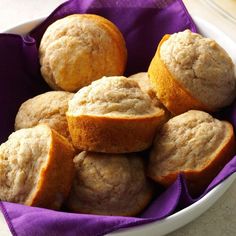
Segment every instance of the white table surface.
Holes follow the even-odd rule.
[[[168,235],[170,236],[200,236],[204,235],[215,236],[236,236],[236,181],[217,203],[201,216],[197,219],[186,226]],[[0,32],[27,21],[48,15],[53,10],[61,3],[65,1],[63,0],[0,0]],[[203,2],[205,1],[184,0],[189,12],[195,16],[198,16],[217,26],[236,42],[236,25],[232,22],[227,21],[224,16],[220,15]],[[226,0],[231,4],[235,2],[235,10],[231,8],[231,12],[235,12],[235,18],[236,16],[236,0]],[[0,236],[1,235],[1,228],[0,231]]]

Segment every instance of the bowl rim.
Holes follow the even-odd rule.
[[[163,235],[172,232],[177,229],[182,227],[195,219],[210,208],[229,188],[232,184],[236,178],[236,173],[234,173],[212,189],[204,196],[194,203],[187,207],[163,219],[140,225],[134,226],[127,228],[120,229],[107,235],[132,235],[139,236],[143,235],[147,233],[155,232],[155,235]],[[47,18],[45,17],[41,17],[30,21],[25,22],[10,28],[0,33],[15,34],[19,34],[23,35],[31,30]],[[236,49],[236,43],[223,33],[220,29],[206,21],[198,17],[192,17],[198,28],[204,24],[206,28],[210,28],[214,31],[213,33],[219,34],[226,38],[228,42],[235,44]],[[162,226],[165,225],[168,224],[168,230],[167,228]],[[0,225],[4,222],[0,221]]]

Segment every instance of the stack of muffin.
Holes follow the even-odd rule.
[[[206,112],[216,111],[232,103],[236,95],[236,80],[234,74],[234,66],[229,56],[215,41],[201,36],[188,30],[171,35],[164,36],[150,65],[147,73],[139,73],[127,78],[123,76],[127,59],[127,52],[123,36],[115,25],[103,17],[87,14],[69,16],[57,21],[48,27],[41,41],[39,52],[42,76],[52,89],[61,91],[52,91],[37,96],[24,102],[19,109],[15,121],[16,132],[10,135],[8,140],[0,146],[0,199],[35,206],[59,210],[64,203],[69,211],[92,214],[133,216],[143,211],[152,199],[156,187],[152,180],[166,187],[170,186],[181,172],[185,176],[190,193],[194,196],[199,195],[235,153],[235,142],[233,129],[230,123],[216,119]],[[150,157],[144,157],[139,153],[147,149]]]

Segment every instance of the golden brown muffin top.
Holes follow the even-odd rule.
[[[163,61],[173,76],[196,98],[214,110],[230,104],[236,96],[236,80],[234,74],[234,66],[232,61],[226,51],[213,40],[202,36],[189,30],[185,30],[185,31],[173,34],[162,45],[160,49],[160,56]]]
[[[57,132],[65,137],[69,140],[71,140],[68,128],[66,117],[66,112],[68,108],[68,101],[72,98],[73,94],[68,92],[60,91],[51,91],[39,95],[28,100],[23,103],[19,109],[15,121],[15,130],[32,127],[42,123],[48,124],[52,128],[56,130]]]
[[[228,122],[223,122],[213,118],[212,116],[205,112],[195,110],[191,110],[169,120],[168,122],[164,124],[157,134],[150,155],[150,161],[149,166],[150,176],[154,177],[157,173],[160,176],[164,176],[172,172],[176,173],[186,170],[201,170],[211,162],[216,156],[218,152],[218,149],[223,146],[231,132],[228,132]]]
[[[72,92],[77,91],[82,87],[88,85],[93,81],[100,78],[105,75],[122,75],[125,68],[127,57],[127,53],[124,39],[121,33],[113,23],[106,19],[100,16],[91,14],[75,14],[63,18],[55,22],[48,27],[43,36],[40,45],[39,52],[41,68],[41,72],[44,78],[51,88],[58,90],[64,90]]]
[[[74,160],[76,171],[76,175],[69,200],[69,204],[72,209],[78,209],[78,211],[97,214],[116,215],[132,215],[142,210],[151,198],[153,189],[152,186],[145,175],[145,170],[143,161],[141,157],[133,155],[103,154],[87,152],[84,151],[75,157]]]
[[[40,125],[33,128],[23,129],[17,131],[11,134],[8,139],[5,143],[1,144],[0,149],[0,199],[5,199],[8,201],[23,203],[28,199],[36,186],[39,180],[38,175],[41,170],[46,163],[47,157],[49,153],[50,145],[52,140],[51,137],[51,131],[49,127],[45,125]]]
[[[122,76],[115,76],[111,77],[103,77],[102,79],[95,81],[90,85],[79,90],[69,102],[69,106],[68,113],[72,115],[86,115],[86,114],[102,116],[102,115],[109,116],[122,116],[120,117],[135,116],[150,115],[159,109],[154,104],[148,95],[141,90],[137,82],[134,81]]]

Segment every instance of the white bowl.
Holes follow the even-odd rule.
[[[198,217],[212,206],[225,192],[231,185],[236,178],[236,173],[235,173],[213,189],[197,202],[182,210],[169,216],[162,220],[147,224],[119,230],[115,232],[109,234],[109,235],[134,236],[141,236],[145,235],[152,236],[159,236],[164,235],[173,231],[185,225]],[[224,33],[214,26],[203,20],[197,17],[193,17],[196,24],[200,33],[207,37],[215,39],[230,55],[233,60],[234,64],[236,64],[236,44],[228,37]],[[15,27],[8,30],[7,33],[11,33],[24,34],[28,32],[41,22],[44,20],[42,19],[38,19]],[[4,217],[0,211],[0,223],[1,235],[7,236],[11,234],[6,223]]]

